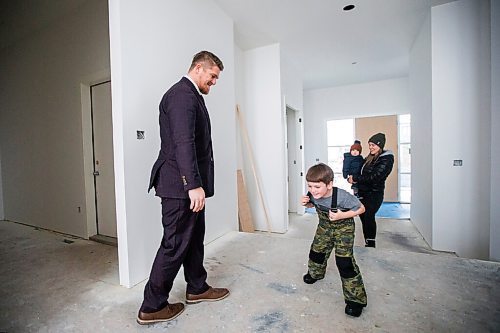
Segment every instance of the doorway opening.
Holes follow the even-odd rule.
[[[303,213],[303,208],[300,204],[300,196],[304,189],[303,176],[304,178],[303,169],[303,123],[299,111],[295,110],[287,105],[286,108],[286,135],[287,169],[288,206],[288,213]]]
[[[395,163],[391,174],[386,182],[386,191],[383,204],[376,217],[403,219],[409,219],[411,199],[411,120],[410,114],[400,115],[343,119],[327,121],[328,165],[334,170],[334,185],[352,193],[351,186],[343,177],[342,170],[344,153],[348,153],[355,139],[360,140],[362,144],[364,158],[368,154],[367,147],[367,142],[370,136],[378,132],[386,133],[387,142],[385,148],[392,151],[395,157]]]
[[[92,228],[95,233],[88,238],[96,241],[112,245],[117,245],[117,232],[114,177],[112,122],[111,93],[111,81],[105,81],[90,86],[90,106],[92,162],[93,189],[95,220],[95,228]]]

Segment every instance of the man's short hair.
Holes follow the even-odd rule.
[[[224,67],[224,66],[221,60],[214,54],[208,51],[201,51],[194,55],[190,68],[189,69],[190,72],[198,63],[205,65],[203,66],[209,65],[210,67],[214,66],[218,67],[220,71],[223,71]]]
[[[324,182],[322,183],[328,184],[333,181],[334,178],[334,174],[332,169],[327,165],[323,163],[319,163],[309,168],[306,175],[306,181],[311,182]]]

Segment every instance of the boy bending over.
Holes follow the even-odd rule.
[[[333,170],[328,166],[322,163],[310,167],[306,176],[309,192],[300,200],[305,207],[315,207],[319,218],[319,222],[315,236],[309,252],[308,271],[303,277],[304,283],[311,284],[324,278],[328,259],[334,247],[335,249],[335,261],[341,278],[344,297],[346,305],[345,312],[349,316],[359,317],[367,303],[367,297],[361,274],[354,258],[353,251],[355,225],[353,217],[363,213],[365,209],[358,198],[344,190],[333,186]]]

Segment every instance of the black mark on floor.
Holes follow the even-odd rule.
[[[209,257],[211,258],[207,258],[207,262],[214,264],[220,264],[218,265],[223,264],[215,257]]]
[[[291,285],[284,285],[279,283],[273,282],[271,283],[270,283],[266,286],[268,287],[282,293],[287,294],[292,294],[296,293],[296,287]]]
[[[274,311],[276,312],[271,312],[254,318],[253,320],[255,329],[254,332],[287,332],[289,328],[289,324],[283,313],[279,311]]]
[[[395,233],[393,233],[388,235],[388,238],[394,243],[399,245],[403,247],[407,250],[411,252],[422,253],[431,253],[433,252],[429,250],[415,244],[416,240],[415,238],[412,238],[407,235]]]
[[[387,271],[398,273],[404,272],[403,271],[401,268],[394,264],[386,260],[382,259],[377,259],[376,262],[381,268]]]
[[[214,257],[209,257],[211,258],[207,258],[205,262],[205,269],[212,272],[216,270],[217,266],[221,265],[222,264],[218,259]]]
[[[261,274],[265,273],[264,272],[258,269],[254,268],[253,267],[242,264],[238,264],[241,266],[251,271]]]

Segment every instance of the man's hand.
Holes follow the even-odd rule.
[[[198,212],[202,210],[204,208],[205,204],[205,193],[202,187],[197,187],[199,188],[192,189],[188,191],[188,194],[191,202],[190,205],[190,209],[194,212]]]

